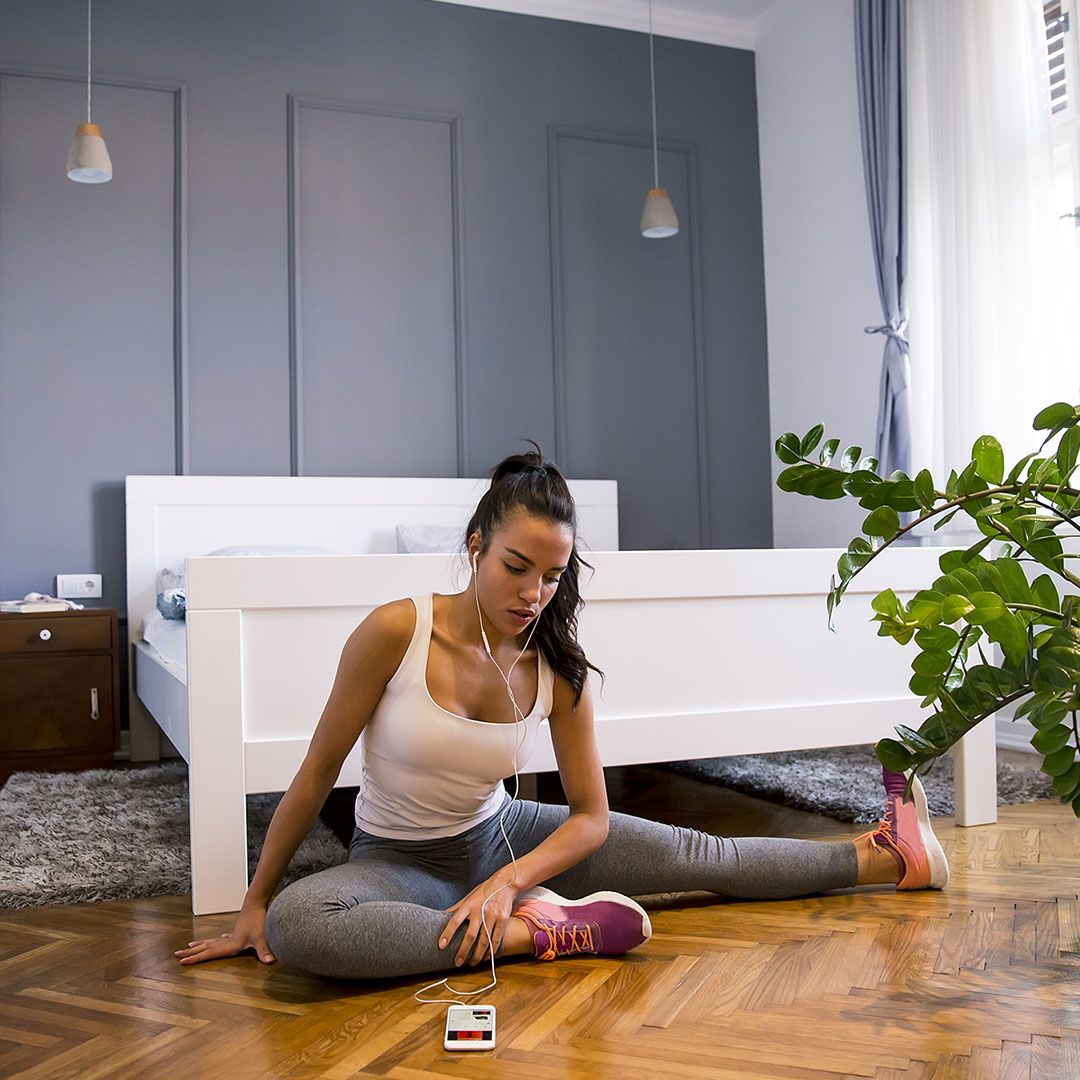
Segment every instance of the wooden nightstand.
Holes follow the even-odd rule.
[[[113,750],[119,746],[119,675],[116,612],[109,608],[32,614],[0,614],[0,784],[13,772],[24,770],[64,771],[113,766]]]

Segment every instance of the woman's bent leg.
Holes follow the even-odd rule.
[[[610,890],[633,896],[667,892],[708,891],[735,899],[778,899],[798,897],[856,885],[859,859],[852,843],[765,837],[727,838],[612,811],[609,818],[609,834],[602,847],[582,861],[543,884],[573,899],[595,891]],[[532,849],[568,817],[569,809],[557,806],[523,801],[509,833],[517,855]]]
[[[287,965],[329,977],[353,979],[385,978],[451,969],[467,928],[461,927],[443,950],[437,942],[451,916],[445,911],[463,895],[459,885],[441,879],[419,867],[359,860],[333,867],[294,882],[275,897],[268,911],[265,930],[268,944],[278,960]]]

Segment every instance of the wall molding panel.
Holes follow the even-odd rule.
[[[292,475],[305,475],[303,399],[303,314],[301,299],[301,260],[302,242],[300,216],[302,173],[301,119],[305,109],[349,113],[361,116],[446,125],[448,135],[453,289],[453,335],[457,476],[468,476],[467,348],[466,344],[463,200],[462,117],[456,113],[431,109],[371,104],[289,94],[287,98],[287,216],[288,250],[290,465]]]
[[[180,82],[102,73],[94,69],[93,85],[149,90],[171,94],[173,110],[173,356],[175,474],[182,475],[189,471],[190,445],[188,397],[189,379],[188,332],[188,190],[187,167],[187,85]],[[85,73],[71,69],[21,65],[0,61],[0,76],[15,76],[85,83]]]
[[[563,194],[561,148],[567,141],[576,140],[598,145],[652,149],[652,137],[551,124],[548,129],[549,208],[552,315],[552,343],[555,413],[556,459],[566,460],[569,449],[568,418],[569,411],[567,358],[565,241],[562,222]],[[691,325],[694,383],[694,423],[696,439],[698,542],[699,547],[712,547],[709,483],[708,420],[700,242],[698,224],[700,217],[698,203],[698,153],[695,143],[661,138],[658,142],[659,151],[682,156],[687,188],[681,193],[680,230],[688,236],[689,292],[686,298],[691,314]],[[647,188],[641,183],[642,203]]]

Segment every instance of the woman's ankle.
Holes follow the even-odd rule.
[[[858,870],[857,885],[870,884],[897,884],[901,879],[902,873],[899,862],[895,855],[887,849],[874,846],[868,837],[853,842],[858,857]]]
[[[508,921],[507,928],[499,955],[503,956],[516,955],[533,955],[535,951],[531,928],[525,920],[512,914]]]

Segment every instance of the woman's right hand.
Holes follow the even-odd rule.
[[[242,908],[233,931],[219,937],[190,942],[188,948],[176,950],[174,954],[182,965],[189,965],[220,958],[238,955],[247,949],[254,949],[260,962],[268,964],[275,961],[267,944],[264,933],[267,908],[262,905]]]

